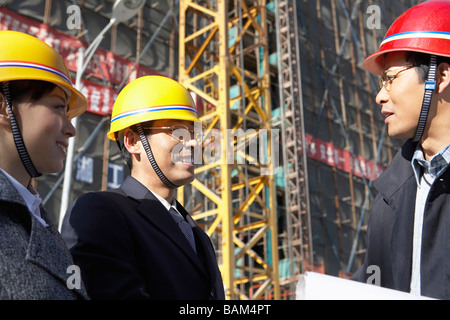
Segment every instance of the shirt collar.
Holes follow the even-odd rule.
[[[17,190],[24,200],[27,207],[31,214],[37,218],[44,226],[48,224],[41,218],[40,211],[40,207],[42,200],[37,192],[31,185],[27,189],[13,177],[4,170],[0,168],[3,174],[9,179],[12,184]]]
[[[417,185],[420,186],[420,179],[422,175],[422,172],[426,172],[435,178],[441,174],[448,166],[450,162],[450,144],[449,144],[437,154],[428,162],[425,160],[423,152],[419,144],[415,152],[411,162],[416,180]]]
[[[171,205],[166,199],[165,199],[154,192],[151,193],[162,203],[165,208],[169,211],[172,206],[178,213],[178,209],[176,208],[176,204],[175,197],[173,200]]]

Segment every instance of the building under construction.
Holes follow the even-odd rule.
[[[298,278],[308,270],[348,278],[362,263],[366,246],[366,228],[370,206],[375,195],[371,183],[386,167],[402,143],[387,136],[380,108],[374,103],[379,79],[364,70],[361,64],[364,58],[376,51],[388,27],[402,12],[421,1],[413,0],[148,0],[136,15],[119,23],[112,19],[114,0],[53,1],[49,0],[0,1],[0,28],[27,32],[51,44],[66,60],[74,79],[81,74],[81,87],[89,102],[88,112],[78,117],[74,153],[67,163],[65,172],[38,178],[34,184],[57,225],[69,203],[86,192],[118,187],[129,172],[115,144],[106,138],[112,105],[119,91],[130,81],[143,75],[158,74],[177,79],[191,91],[205,128],[201,162],[196,169],[196,178],[192,184],[178,190],[177,198],[212,239],[215,248],[228,299],[293,299]],[[99,45],[90,57],[86,70],[80,74],[79,59],[91,44]]]

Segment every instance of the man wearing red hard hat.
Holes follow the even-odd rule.
[[[384,173],[373,184],[378,191],[369,216],[367,250],[364,263],[351,279],[371,283],[372,279],[378,278],[381,286],[424,296],[442,299],[450,299],[450,182],[450,18],[450,1],[437,1],[433,0],[421,3],[409,9],[396,19],[389,29],[378,51],[367,58],[362,64],[367,70],[380,76],[380,90],[376,97],[387,126],[389,136],[407,140]],[[377,276],[371,270],[377,270]]]

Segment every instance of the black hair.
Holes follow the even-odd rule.
[[[39,80],[15,80],[9,82],[9,87],[10,97],[13,103],[14,101],[19,102],[24,100],[22,99],[29,98],[33,102],[35,102],[42,98],[44,95],[52,91],[57,85],[53,83],[45,81]]]
[[[128,150],[124,147],[123,140],[123,135],[119,135],[116,131],[115,135],[118,147],[130,171],[132,170],[132,157]],[[151,127],[153,122],[154,121],[151,121],[141,124],[145,127]],[[137,134],[138,133],[137,129],[135,125],[134,125],[130,127],[131,130]],[[150,134],[150,130],[145,130],[144,128],[144,131],[147,136]]]
[[[407,60],[410,64],[415,66],[421,80],[424,81],[427,79],[429,70],[430,58],[431,55],[426,53],[414,52],[408,51],[406,57],[406,62]],[[436,56],[437,60],[436,59],[437,65],[438,67],[440,63],[445,62],[449,64],[450,64],[450,57],[438,56]]]

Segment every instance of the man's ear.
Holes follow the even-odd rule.
[[[436,92],[440,94],[450,87],[450,66],[447,62],[443,62],[438,65],[436,75]]]
[[[138,134],[129,128],[125,130],[123,140],[124,147],[127,149],[130,154],[140,154],[142,146],[140,139]]]

